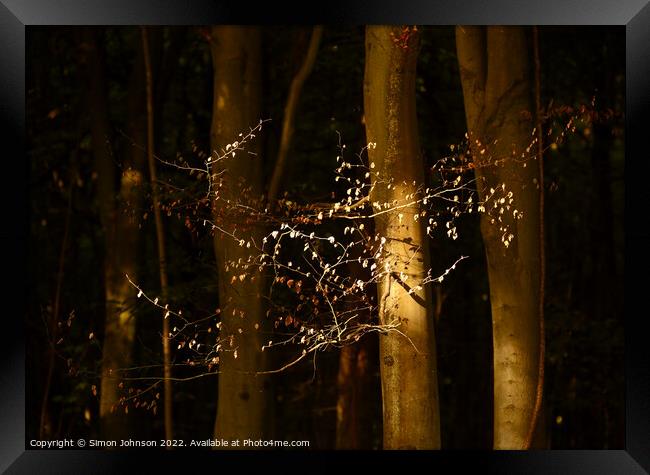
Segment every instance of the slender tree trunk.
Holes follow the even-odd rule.
[[[74,183],[73,175],[71,172],[68,194],[68,202],[64,227],[64,233],[60,250],[53,309],[47,321],[48,331],[48,363],[45,383],[43,389],[43,395],[41,403],[41,408],[39,434],[39,439],[45,439],[53,433],[49,411],[49,397],[56,364],[56,345],[58,338],[58,323],[61,304],[61,298],[64,276],[66,257],[66,251],[68,246],[73,197]],[[76,149],[71,160],[77,160]]]
[[[540,216],[539,169],[534,149],[532,87],[529,76],[529,50],[524,28],[515,27],[477,27],[459,26],[456,30],[457,47],[469,137],[476,172],[478,193],[483,202],[492,190],[503,186],[514,194],[513,206],[524,218],[514,220],[512,208],[503,213],[501,223],[484,213],[481,218],[481,230],[486,251],[493,327],[494,369],[494,449],[528,449],[528,435],[534,416],[540,361]],[[506,246],[503,241],[503,224],[515,238]],[[494,205],[489,201],[486,208]]]
[[[156,228],[161,296],[163,302],[168,305],[168,280],[166,259],[164,226],[160,206],[159,189],[156,176],[156,168],[154,156],[154,135],[153,84],[151,58],[149,47],[148,31],[146,27],[141,28],[146,78],[147,130],[147,158],[149,167],[153,206]],[[164,312],[162,322],[163,371],[164,379],[164,418],[165,436],[167,440],[173,440],[172,390],[171,371],[171,362],[169,322],[166,312]]]
[[[430,268],[430,259],[426,235],[420,221],[414,221],[413,214],[421,212],[417,206],[400,210],[405,219],[399,219],[397,211],[382,215],[375,220],[376,234],[386,239],[384,258],[377,265],[385,274],[378,286],[380,319],[383,324],[399,324],[399,330],[403,335],[394,332],[380,337],[380,358],[382,386],[384,447],[388,449],[439,449],[441,444],[432,293],[424,288],[409,294],[407,287],[413,288],[425,277]],[[424,182],[424,167],[418,142],[415,102],[415,76],[420,33],[414,28],[370,26],[366,30],[366,59],[364,83],[364,103],[367,140],[377,145],[369,148],[369,159],[375,166],[374,185],[371,200],[380,203],[405,202],[407,194],[418,193],[417,187]],[[376,175],[383,179],[392,179],[391,188],[377,180]],[[403,275],[408,276],[408,282],[403,282]]]
[[[219,277],[219,301],[222,321],[221,336],[228,342],[220,352],[218,408],[214,436],[227,439],[264,438],[267,433],[272,401],[269,376],[255,374],[266,369],[266,357],[261,348],[265,341],[262,333],[265,327],[263,297],[265,290],[264,278],[255,265],[248,269],[244,280],[233,282],[232,277],[241,275],[242,271],[233,270],[229,263],[241,259],[245,264],[255,251],[239,244],[229,236],[217,232],[214,241]],[[213,119],[211,129],[212,149],[219,150],[239,139],[239,133],[245,133],[259,122],[261,101],[260,92],[261,80],[260,69],[260,31],[255,27],[213,27],[211,31],[211,47],[214,71]],[[215,219],[223,228],[247,241],[252,240],[259,245],[263,236],[260,224],[229,215],[223,203],[259,199],[262,195],[262,163],[259,154],[259,142],[256,138],[247,147],[254,155],[243,152],[216,164],[212,172],[222,172],[223,183],[213,204]]]

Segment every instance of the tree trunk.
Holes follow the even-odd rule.
[[[514,200],[512,207],[524,216],[520,219],[513,218],[513,208],[501,214],[502,222],[485,213],[481,217],[481,230],[486,251],[493,327],[494,369],[494,449],[526,449],[536,400],[540,353],[540,256],[539,171],[534,150],[532,88],[529,76],[529,50],[524,28],[515,27],[460,27],[456,29],[457,48],[470,144],[476,173],[478,193],[481,201],[490,200],[485,206],[489,210],[493,205],[490,189],[500,189],[505,183],[505,192],[512,191]],[[515,236],[507,247],[504,243],[502,226]]]
[[[218,406],[214,437],[228,439],[264,438],[268,432],[266,424],[271,413],[271,392],[268,376],[255,374],[265,369],[265,354],[260,350],[264,343],[263,330],[265,326],[263,297],[265,290],[263,277],[256,265],[246,270],[225,270],[230,262],[241,260],[245,263],[255,251],[240,244],[230,236],[217,232],[214,242],[219,278],[219,302],[222,322],[221,337],[227,339],[232,337],[232,344],[226,344],[220,353]],[[219,150],[239,139],[239,134],[248,132],[249,128],[257,125],[260,119],[261,92],[260,57],[260,31],[251,27],[213,27],[211,31],[211,47],[214,71],[213,116],[211,130],[212,149]],[[263,190],[259,140],[253,139],[247,148],[253,155],[243,152],[217,163],[212,172],[222,172],[223,183],[213,204],[216,222],[224,229],[247,241],[252,240],[260,246],[263,230],[259,224],[232,214],[224,205],[229,200],[231,204],[260,198]],[[231,278],[246,272],[246,279],[233,282]]]
[[[374,220],[377,235],[386,239],[384,257],[379,259],[378,266],[383,272],[383,277],[378,286],[380,320],[382,324],[396,324],[403,335],[393,332],[380,336],[380,358],[383,404],[383,444],[386,449],[437,449],[441,447],[435,340],[431,289],[423,288],[410,294],[406,288],[413,288],[426,277],[430,267],[430,259],[426,235],[420,220],[415,221],[413,215],[420,212],[418,205],[399,210],[405,219],[400,219],[397,211],[382,214]],[[367,140],[377,145],[368,149],[374,183],[370,201],[382,203],[406,203],[406,196],[418,192],[418,185],[424,182],[424,167],[419,147],[415,102],[415,77],[420,33],[414,28],[370,26],[366,30],[366,59],[364,83],[364,103]],[[392,179],[390,189],[381,180]]]
[[[136,273],[136,250],[138,231],[138,219],[133,210],[138,210],[141,198],[142,172],[144,164],[144,151],[133,144],[125,157],[120,183],[119,194],[116,200],[115,177],[117,171],[109,147],[110,134],[104,61],[101,56],[97,39],[89,30],[85,36],[89,52],[87,66],[89,74],[89,104],[91,115],[91,135],[98,176],[97,186],[101,220],[105,235],[106,252],[104,266],[105,281],[106,313],[102,366],[100,401],[100,414],[103,436],[108,439],[116,439],[128,435],[128,429],[120,403],[121,394],[119,370],[131,366],[133,345],[135,334],[135,319],[131,309],[134,296],[133,289],[126,278],[125,273],[133,279]],[[134,68],[129,93],[129,135],[134,143],[141,146],[145,141],[142,107],[133,104],[142,104],[143,72],[142,54],[138,54]]]
[[[336,448],[357,450],[372,449],[373,442],[372,425],[373,408],[372,404],[374,384],[372,371],[374,358],[377,358],[377,347],[376,336],[372,333],[363,337],[360,341],[353,345],[344,346],[341,350],[337,380],[338,393],[336,409],[337,413]]]

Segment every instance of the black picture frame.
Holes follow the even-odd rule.
[[[159,468],[186,470],[200,462],[218,464],[221,470],[250,471],[254,470],[309,471],[344,469],[365,470],[387,463],[425,465],[433,471],[460,473],[474,469],[482,473],[573,474],[638,474],[650,472],[650,353],[645,325],[644,298],[647,293],[645,273],[650,266],[648,219],[650,160],[646,143],[650,110],[650,3],[646,0],[565,0],[527,1],[505,0],[455,2],[451,0],[384,1],[369,3],[358,0],[316,2],[307,9],[294,3],[199,0],[189,1],[167,0],[0,0],[0,106],[3,173],[1,234],[5,276],[0,303],[0,349],[0,469],[9,473],[99,473],[130,472],[137,459],[146,459],[147,471],[154,473]],[[30,297],[24,262],[27,258],[29,191],[25,143],[25,35],[31,25],[189,25],[218,24],[431,24],[620,25],[626,28],[626,78],[625,255],[626,433],[625,450],[496,452],[446,451],[421,453],[383,452],[370,453],[276,452],[232,454],[203,451],[164,453],[137,449],[127,452],[113,452],[70,450],[25,450],[25,303]]]

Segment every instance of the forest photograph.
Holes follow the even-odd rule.
[[[624,305],[625,26],[463,26],[389,25],[341,26],[31,26],[26,29],[26,143],[28,166],[28,299],[26,319],[26,448],[282,450],[440,450],[625,449]]]

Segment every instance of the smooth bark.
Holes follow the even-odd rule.
[[[459,26],[456,30],[457,47],[470,145],[476,174],[479,197],[484,202],[491,189],[497,189],[503,185],[514,194],[514,206],[524,217],[520,219],[512,218],[512,209],[503,214],[503,222],[514,236],[508,247],[504,245],[499,223],[493,223],[490,216],[483,214],[481,218],[481,230],[486,251],[493,327],[494,369],[494,449],[526,449],[536,400],[540,354],[540,233],[539,170],[533,145],[534,113],[532,89],[529,71],[529,46],[523,27],[483,27]]]
[[[222,323],[221,336],[227,340],[232,336],[232,345],[226,344],[220,353],[218,407],[214,437],[227,439],[264,438],[268,431],[272,400],[268,376],[255,374],[266,369],[266,354],[260,350],[265,341],[262,334],[265,326],[263,297],[265,293],[264,280],[256,265],[235,273],[226,271],[229,262],[247,262],[255,251],[239,244],[231,237],[217,231],[214,241],[219,277],[219,300]],[[239,139],[239,133],[246,133],[259,122],[261,97],[260,48],[260,30],[252,27],[220,27],[211,28],[211,47],[214,71],[213,119],[211,129],[212,149],[219,150]],[[243,152],[215,164],[213,173],[222,173],[222,185],[213,204],[215,219],[222,228],[248,241],[252,240],[259,245],[263,236],[261,226],[252,219],[230,213],[224,204],[259,199],[263,193],[262,170],[259,141],[255,139],[247,145],[247,150],[255,155]],[[232,281],[231,276],[246,273],[245,279]]]
[[[379,260],[378,267],[385,275],[378,285],[380,321],[384,324],[396,324],[403,335],[393,332],[380,336],[380,358],[383,405],[383,443],[385,449],[439,449],[441,445],[432,291],[425,287],[410,294],[407,289],[416,287],[430,270],[430,259],[426,235],[420,220],[415,221],[413,215],[420,212],[418,205],[399,210],[405,219],[399,219],[398,211],[383,214],[375,219],[376,234],[386,238],[385,251],[387,257]],[[418,185],[424,183],[424,166],[419,146],[415,104],[415,76],[420,33],[414,28],[367,26],[366,31],[366,58],[364,82],[364,104],[367,141],[377,145],[369,148],[369,161],[375,165],[374,186],[370,201],[381,203],[405,203],[407,195],[418,192]],[[380,181],[392,179],[391,188]]]

